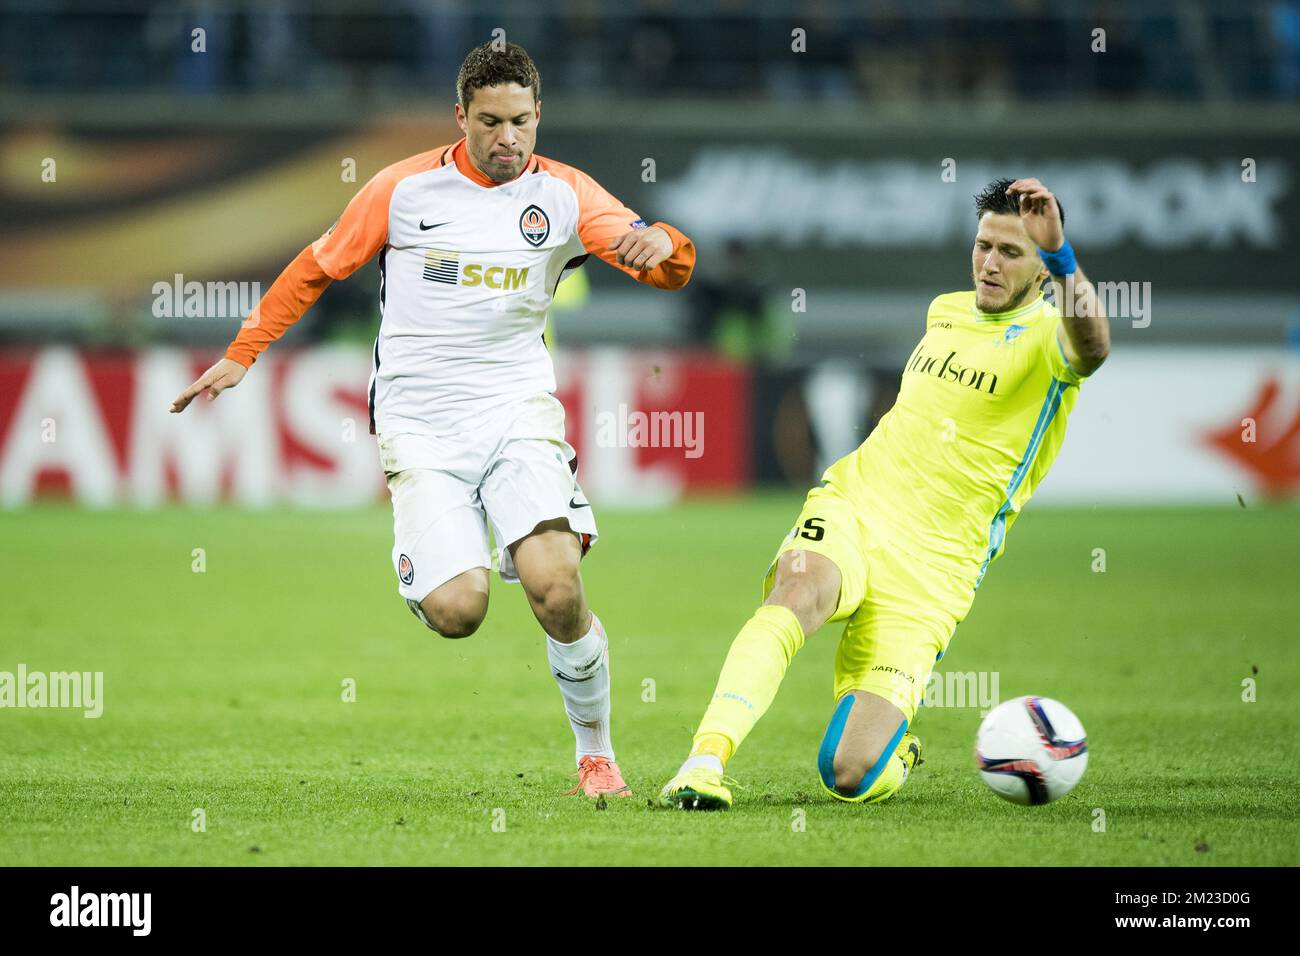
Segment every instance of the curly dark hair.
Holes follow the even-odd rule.
[[[494,49],[493,41],[481,45],[471,50],[460,67],[457,79],[457,92],[458,100],[463,109],[467,109],[474,91],[483,87],[514,83],[526,87],[531,87],[535,103],[540,99],[540,77],[534,62],[524,48],[508,41],[503,50]]]
[[[980,193],[974,196],[977,219],[982,218],[985,213],[1020,215],[1020,194],[1006,192],[1015,180],[1003,178],[993,181]],[[1065,216],[1063,206],[1057,196],[1057,202],[1062,226],[1064,226]]]

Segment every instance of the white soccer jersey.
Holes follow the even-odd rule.
[[[673,237],[673,255],[653,270],[638,271],[617,264],[608,244],[643,221],[583,172],[534,154],[521,175],[503,184],[487,179],[469,162],[464,139],[386,167],[358,192],[334,227],[299,255],[267,293],[226,355],[246,366],[312,304],[331,279],[343,279],[378,254],[381,271],[381,319],[369,391],[372,432],[450,435],[473,427],[475,418],[523,397],[556,390],[553,367],[542,337],[546,314],[562,274],[594,254],[648,284],[667,289],[680,288],[689,279],[695,256],[692,242],[668,224],[656,223]]]

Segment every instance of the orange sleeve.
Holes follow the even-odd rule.
[[[332,279],[345,279],[375,256],[387,240],[390,202],[396,185],[407,173],[407,162],[388,167],[371,179],[352,199],[335,225],[312,244],[311,250],[322,272]]]
[[[662,221],[656,221],[653,225],[663,229],[673,241],[673,254],[648,274],[650,278],[641,280],[664,289],[679,289],[686,285],[693,271],[696,259],[695,247],[690,239],[676,228]],[[640,280],[643,273],[635,273]]]
[[[371,179],[351,200],[340,218],[327,232],[305,249],[287,266],[248,317],[225,356],[248,368],[264,350],[305,314],[332,280],[346,278],[375,256],[387,241],[390,202],[395,187],[405,176],[433,166],[440,150],[432,150],[387,167]]]
[[[674,244],[671,256],[651,270],[638,270],[618,263],[614,251],[608,248],[609,244],[643,221],[634,211],[624,205],[586,174],[572,167],[548,160],[543,162],[548,172],[569,183],[577,194],[579,209],[578,234],[586,251],[642,282],[660,289],[675,290],[687,285],[697,257],[692,241],[677,229],[663,222],[652,224],[666,231]]]
[[[251,368],[258,355],[276,340],[314,304],[332,279],[320,268],[311,245],[301,251],[284,270],[254,308],[242,325],[240,331],[225,353],[225,357]]]

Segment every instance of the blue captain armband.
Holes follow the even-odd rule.
[[[1039,249],[1039,255],[1051,275],[1058,278],[1072,275],[1077,269],[1075,254],[1069,242],[1065,241],[1059,250],[1052,252]]]

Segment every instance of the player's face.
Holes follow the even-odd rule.
[[[467,139],[467,148],[473,164],[488,177],[499,182],[512,180],[521,173],[532,154],[535,144],[537,123],[540,117],[540,102],[535,101],[531,88],[511,83],[475,89],[470,96],[467,110],[456,104],[456,120]]]
[[[1035,245],[1017,215],[987,213],[981,218],[972,254],[972,272],[976,295],[976,306],[981,311],[991,313],[1009,311],[1036,297],[1045,271]]]

